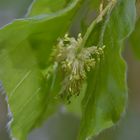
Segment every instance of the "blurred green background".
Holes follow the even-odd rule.
[[[129,97],[128,104],[126,112],[124,116],[118,124],[112,128],[106,130],[94,139],[97,140],[140,140],[140,62],[134,55],[131,48],[132,42],[131,44],[131,39],[126,40],[126,47],[123,55],[126,61],[127,61],[128,67],[127,73],[128,77]],[[62,106],[59,111],[46,122],[42,127],[33,131],[29,136],[28,140],[75,140],[78,131],[79,123],[80,119],[72,114],[66,113],[64,108]],[[30,4],[33,0],[0,0],[0,27],[1,27],[7,24],[13,20],[17,18],[19,18],[24,17]],[[6,124],[8,122],[7,111],[7,107],[5,102],[4,95],[0,94],[0,140],[10,140],[7,129]],[[140,30],[138,33],[138,27],[135,28],[134,34],[131,38],[136,42],[132,44],[140,45]],[[75,29],[79,26],[76,24]],[[132,37],[136,35],[136,34],[137,32],[137,37]],[[90,14],[88,18],[89,20],[91,15]],[[140,8],[139,6],[138,10],[138,12]],[[140,26],[140,25],[137,24],[137,26]],[[140,51],[139,47],[138,50]],[[137,14],[140,15],[140,13]]]

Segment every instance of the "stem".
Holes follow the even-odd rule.
[[[82,48],[85,46],[87,41],[95,26],[95,25],[101,21],[102,21],[103,17],[104,16],[105,16],[108,11],[109,10],[113,8],[116,3],[116,0],[111,0],[107,6],[106,5],[105,9],[103,9],[99,15],[91,24],[87,30],[87,31],[84,36],[83,39],[83,41],[81,47]]]

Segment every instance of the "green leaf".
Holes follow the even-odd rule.
[[[92,31],[86,43],[87,46],[94,45],[99,45],[101,48],[101,44],[106,46],[105,50],[104,59],[103,57],[98,65],[97,63],[95,70],[90,72],[88,75],[87,84],[87,88],[85,96],[82,103],[82,112],[83,116],[82,117],[80,131],[79,135],[78,140],[82,140],[89,139],[93,136],[97,135],[103,130],[112,126],[118,121],[123,114],[125,110],[125,106],[127,101],[127,97],[126,74],[126,67],[124,62],[121,56],[120,52],[123,40],[129,35],[134,28],[135,20],[135,0],[119,0],[116,5],[110,16],[111,17],[105,16],[103,20],[95,25],[95,27]],[[108,18],[110,18],[108,22]]]
[[[139,37],[140,33],[140,17],[137,21],[136,26],[134,31],[130,37],[130,41],[129,39],[131,46],[131,47],[136,57],[136,58],[140,59],[140,41]]]
[[[34,15],[35,13],[41,15],[37,16],[16,20],[4,27],[0,31],[0,79],[3,83],[5,89],[7,93],[8,101],[9,106],[12,114],[12,119],[9,126],[11,130],[11,136],[19,140],[25,140],[29,132],[37,125],[45,119],[55,106],[56,99],[54,99],[54,95],[55,95],[58,87],[52,88],[54,84],[53,82],[56,74],[48,80],[47,83],[44,77],[43,71],[48,68],[49,62],[50,53],[58,37],[63,36],[68,29],[70,22],[76,11],[79,5],[80,0],[76,0],[67,2],[67,4],[62,6],[60,0],[54,3],[54,5],[50,5],[50,9],[56,9],[49,14],[45,13],[39,13],[38,9],[42,9],[42,12],[44,7],[36,7],[38,8],[31,7],[34,9],[32,13]],[[42,1],[37,1],[38,5],[42,6]],[[52,91],[54,88],[56,91]],[[48,12],[46,10],[43,12]],[[49,95],[53,93],[50,97]],[[59,9],[59,12],[56,11]],[[47,7],[49,8],[49,4]]]
[[[29,12],[28,16],[34,16],[42,14],[48,14],[52,13],[57,12],[62,9],[66,7],[68,3],[68,0],[59,0],[55,1],[49,0],[37,0],[33,2],[31,8],[30,10],[29,8]]]

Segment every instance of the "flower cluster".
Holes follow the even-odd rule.
[[[77,40],[73,37],[69,37],[67,33],[62,39],[59,39],[58,43],[55,47],[54,55],[55,59],[55,62],[57,62],[61,69],[64,75],[62,83],[61,82],[62,86],[60,93],[61,97],[65,99],[66,98],[69,102],[70,97],[73,95],[74,95],[78,96],[80,92],[82,85],[86,78],[86,73],[92,69],[90,68],[94,68],[96,63],[96,57],[99,61],[100,59],[100,55],[104,54],[103,53],[103,48],[98,48],[95,46],[90,47],[86,48],[81,48],[81,45],[83,40],[80,33],[79,36],[78,34]]]

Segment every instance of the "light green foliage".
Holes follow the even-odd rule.
[[[8,102],[12,115],[11,126],[10,124],[12,138],[13,137],[19,140],[25,140],[29,132],[49,117],[50,114],[54,111],[58,104],[62,104],[64,102],[58,98],[57,98],[60,92],[66,85],[62,85],[63,73],[61,69],[58,69],[58,63],[65,60],[55,63],[50,60],[54,49],[53,48],[57,43],[57,39],[63,37],[71,25],[71,21],[79,8],[82,0],[60,0],[56,1],[46,0],[36,0],[30,9],[28,14],[29,16],[23,19],[16,20],[0,30],[0,80],[2,80],[4,87],[7,93]],[[103,50],[104,52],[104,57],[99,59],[101,60],[96,63],[95,67],[88,72],[86,70],[86,78],[84,80],[84,86],[78,86],[78,93],[80,89],[81,96],[71,100],[79,107],[82,99],[81,111],[82,109],[82,116],[80,131],[77,140],[86,140],[102,131],[104,129],[110,127],[118,121],[124,112],[127,99],[127,91],[125,69],[125,64],[121,56],[121,48],[123,44],[123,40],[130,34],[134,27],[135,21],[135,0],[110,0],[104,11],[101,10],[99,15],[91,24],[84,35],[82,35],[83,39],[79,44],[83,51],[77,52],[86,58],[80,57],[83,66],[81,71],[87,62],[88,61],[93,62],[93,59],[85,54],[88,53],[93,54],[95,50]],[[71,103],[68,108],[72,111],[76,108]],[[71,75],[72,69],[72,65],[70,65],[70,71],[69,75]],[[88,64],[86,68],[91,68],[91,64]],[[70,42],[65,46],[66,47],[73,42]],[[75,48],[71,48],[71,51],[75,51]],[[105,45],[106,46],[104,50],[101,48]],[[76,89],[72,87],[74,93]],[[67,48],[62,50],[68,51]],[[79,69],[79,61],[78,63],[78,71]],[[76,62],[69,59],[69,61]]]
[[[35,127],[37,122],[38,123],[44,119],[49,111],[49,109],[53,103],[53,101],[49,104],[50,100],[54,99],[52,95],[50,99],[48,94],[52,94],[52,88],[50,89],[52,82],[51,82],[53,78],[49,80],[46,84],[44,76],[42,73],[43,70],[46,69],[49,62],[48,60],[50,56],[53,44],[59,36],[63,36],[67,30],[71,19],[75,12],[80,1],[78,0],[77,1],[71,2],[58,13],[57,12],[49,15],[26,18],[24,19],[17,20],[10,24],[0,30],[0,78],[2,81],[8,97],[8,101],[13,117],[11,124],[11,129],[13,137],[15,137],[20,140],[24,140],[31,129]],[[58,5],[60,4],[60,0],[57,4]],[[54,87],[53,90],[57,91]]]
[[[111,14],[108,22],[108,16],[105,16],[103,21],[96,25],[93,33],[89,39],[89,43],[88,44],[100,42],[101,39],[106,46],[104,60],[101,60],[99,65],[95,70],[90,72],[88,78],[87,89],[82,105],[83,117],[81,123],[81,128],[79,136],[79,140],[85,140],[88,135],[89,139],[92,135],[95,135],[102,131],[103,129],[111,127],[114,124],[119,120],[125,110],[125,106],[127,101],[127,96],[126,75],[126,71],[125,64],[120,54],[121,50],[122,42],[128,35],[133,30],[135,22],[135,1],[131,1],[127,0],[123,1],[118,2]],[[97,38],[93,39],[91,43],[91,38],[95,36],[97,34],[98,34]],[[102,28],[106,26],[105,33]],[[103,32],[103,38],[100,38]],[[131,8],[131,13],[130,11]]]
[[[56,0],[58,1],[54,0],[53,1],[51,0],[37,0],[33,2],[32,7],[30,12],[29,10],[29,16],[33,16],[45,14],[49,14],[52,13],[57,12],[66,7],[68,3],[68,0]]]

